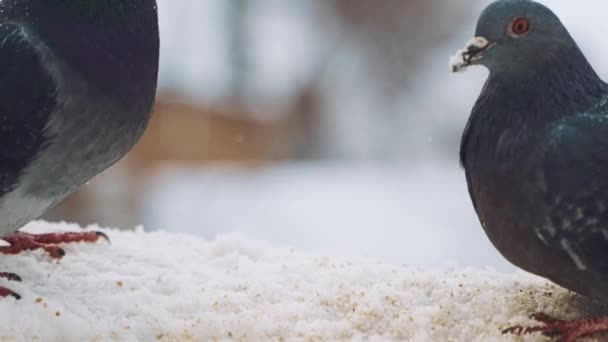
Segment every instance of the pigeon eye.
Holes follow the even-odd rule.
[[[530,28],[530,23],[528,19],[527,18],[519,17],[521,18],[517,18],[513,21],[511,25],[510,32],[512,36],[517,37],[524,35],[529,32]]]

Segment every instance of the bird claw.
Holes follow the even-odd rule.
[[[9,246],[0,247],[0,254],[18,254],[24,251],[41,249],[47,252],[53,259],[60,259],[66,254],[64,250],[56,245],[60,244],[85,242],[88,243],[94,243],[100,240],[104,240],[110,244],[110,239],[105,233],[97,231],[91,232],[77,232],[59,233],[37,234],[32,234],[20,232],[1,238],[10,244]]]
[[[1,272],[0,273],[0,278],[3,278],[10,281],[21,282],[22,280],[22,278],[18,275],[13,273]]]
[[[530,318],[546,325],[542,326],[533,326],[529,327],[519,326],[510,327],[502,331],[503,334],[525,335],[535,333],[541,333],[546,336],[552,337],[557,336],[561,336],[560,342],[573,342],[582,337],[589,336],[608,331],[608,317],[570,321],[555,319],[543,313],[536,313]]]
[[[108,235],[100,231],[95,231],[96,236],[97,234],[98,239],[102,239],[109,244],[111,244],[111,241]]]
[[[9,289],[4,287],[0,287],[0,298],[6,298],[10,296],[18,300],[21,299],[21,296],[15,292]],[[0,272],[0,278],[3,278],[10,281],[21,282],[22,278],[16,274],[12,273],[4,272]]]
[[[107,243],[111,243],[109,237],[103,232],[96,231],[92,232],[58,233],[40,234],[31,234],[18,232],[1,238],[11,245],[0,247],[0,254],[18,254],[24,251],[41,249],[48,253],[53,259],[60,259],[66,254],[64,250],[56,245],[58,244],[84,242],[93,243],[104,239]],[[12,297],[18,300],[22,297],[15,292],[5,287],[0,287],[0,298]],[[0,272],[0,277],[10,281],[22,282],[21,277],[14,273]]]
[[[530,327],[518,326],[515,326],[504,329],[501,334],[509,334],[521,336],[522,335],[526,335],[538,332],[542,333],[544,335],[549,336],[553,336],[553,332],[547,331],[550,329],[546,326],[534,326]]]
[[[544,313],[540,312],[541,313],[537,313],[530,315],[530,319],[532,319],[538,322],[543,323],[547,325],[554,324],[562,322],[562,323],[566,321],[556,319]]]
[[[9,289],[2,287],[0,287],[0,297],[3,298],[12,297],[16,299],[16,300],[20,300],[21,298],[21,296],[15,292]]]

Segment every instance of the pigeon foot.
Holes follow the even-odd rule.
[[[2,272],[0,272],[0,278],[3,278],[7,280],[12,281],[20,282],[22,281],[21,277],[16,274],[12,273]]]
[[[32,234],[19,232],[0,238],[11,245],[0,247],[0,254],[9,254],[11,255],[18,254],[24,251],[41,249],[47,252],[53,259],[60,259],[65,255],[65,251],[56,245],[66,243],[76,243],[81,242],[94,243],[100,240],[110,241],[107,235],[101,232],[78,232],[60,233],[38,234]],[[0,298],[6,298],[10,296],[21,300],[21,296],[15,292],[5,287],[0,287]],[[0,277],[10,281],[22,281],[21,277],[14,273],[0,272]]]
[[[604,332],[608,332],[608,317],[568,321],[555,319],[543,313],[538,313],[531,316],[532,319],[544,324],[544,326],[534,326],[530,327],[516,326],[502,330],[503,334],[511,334],[520,335],[536,333],[542,333],[543,335],[553,337],[560,336],[558,341],[563,342],[574,342],[583,337],[587,337]]]
[[[99,232],[79,232],[59,233],[37,234],[33,234],[18,232],[14,234],[2,237],[2,239],[11,245],[0,247],[0,254],[18,254],[24,251],[41,249],[47,252],[53,259],[60,259],[65,255],[65,251],[61,248],[57,244],[86,242],[87,243],[94,243],[100,240],[110,241],[106,234]]]
[[[10,296],[11,296],[16,299],[19,300],[21,299],[21,296],[8,288],[0,287],[0,298],[6,298]]]
[[[9,289],[4,287],[0,287],[0,298],[6,298],[10,296],[11,296],[18,300],[21,299],[21,296],[13,291]],[[0,278],[3,278],[8,280],[11,281],[21,282],[23,280],[19,276],[13,273],[0,272]]]

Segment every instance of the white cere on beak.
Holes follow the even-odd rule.
[[[478,54],[471,54],[472,52],[475,53],[488,48],[489,44],[486,38],[480,37],[475,37],[468,42],[465,49],[458,50],[455,55],[450,58],[449,64],[451,69],[453,73],[461,72],[465,71],[468,66],[473,62],[479,59],[479,57],[484,53]]]

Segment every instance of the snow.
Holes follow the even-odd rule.
[[[503,340],[500,330],[512,324],[531,323],[526,316],[541,309],[556,317],[575,318],[595,313],[599,308],[579,297],[528,274],[520,273],[505,274],[486,269],[449,267],[430,269],[395,264],[368,258],[306,253],[236,236],[224,236],[212,241],[188,235],[163,232],[146,233],[141,229],[131,232],[103,229],[112,238],[112,244],[66,245],[67,256],[59,262],[52,261],[40,251],[0,257],[0,270],[18,272],[24,279],[22,283],[1,282],[24,296],[22,300],[6,299],[0,301],[0,340],[55,340],[66,341],[99,340],[193,341],[208,340],[380,340],[403,339],[413,341],[482,341]],[[74,225],[34,222],[25,229],[30,232],[67,231],[80,229]],[[538,337],[528,337],[529,341],[542,340]]]
[[[287,245],[315,253],[334,253],[382,258],[397,263],[406,263],[418,266],[442,266],[447,262],[457,262],[461,265],[479,267],[489,266],[506,271],[513,269],[490,243],[479,223],[469,197],[464,174],[457,160],[408,163],[391,163],[315,162],[285,163],[248,169],[228,165],[200,168],[195,167],[187,168],[167,167],[161,169],[143,185],[141,220],[147,228],[190,233],[210,239],[226,234],[237,233],[269,241],[274,244]],[[434,252],[429,254],[429,246],[434,246]]]

